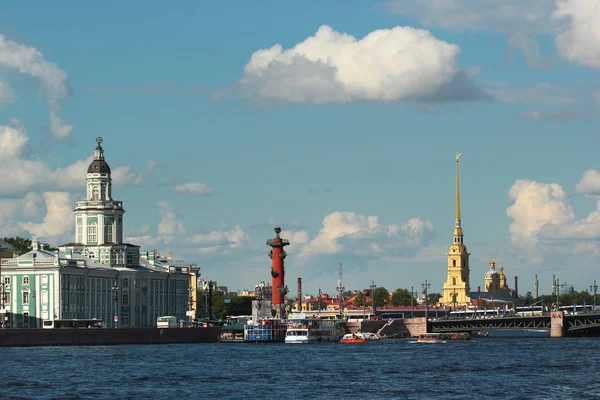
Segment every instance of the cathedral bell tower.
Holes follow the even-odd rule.
[[[469,268],[469,254],[463,240],[463,232],[461,224],[460,205],[459,174],[459,159],[461,154],[457,152],[456,157],[456,212],[454,229],[453,234],[453,242],[447,254],[448,259],[447,280],[444,284],[442,296],[440,303],[446,306],[450,306],[455,307],[468,305],[471,301],[469,296],[470,288],[469,277],[470,273]]]

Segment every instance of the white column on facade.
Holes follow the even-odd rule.
[[[104,230],[104,222],[105,224],[104,218],[104,214],[100,213],[97,215],[98,231],[98,244],[105,243]],[[99,258],[99,253],[98,256]]]
[[[88,229],[87,212],[83,211],[81,216],[82,226],[83,231],[82,233],[83,241],[82,239],[82,244],[87,245],[88,241]]]
[[[49,307],[49,319],[61,318],[61,311],[62,305],[60,300],[61,292],[60,288],[61,282],[60,276],[61,278],[60,269],[51,276],[51,286],[49,281],[49,298],[52,299],[51,302],[52,308]]]
[[[38,318],[41,318],[41,304],[42,300],[40,283],[41,275],[35,274],[35,272],[33,276],[35,280],[35,295],[36,293],[35,301],[35,305],[34,328],[38,328],[38,324],[37,322]],[[31,315],[30,317],[30,328],[31,326]]]

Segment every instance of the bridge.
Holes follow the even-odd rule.
[[[453,332],[476,331],[503,330],[551,330],[551,337],[576,336],[591,336],[600,335],[600,312],[565,315],[562,310],[541,316],[501,316],[489,318],[477,318],[453,319],[447,318],[429,321],[427,329],[428,332]]]

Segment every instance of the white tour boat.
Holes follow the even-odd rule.
[[[342,328],[339,327],[336,320],[313,318],[308,318],[303,314],[296,314],[289,320],[285,339],[285,343],[306,343],[329,342],[338,342],[344,333]]]

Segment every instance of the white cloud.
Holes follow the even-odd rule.
[[[145,174],[141,172],[133,172],[131,166],[121,166],[114,168],[111,172],[111,177],[115,185],[124,186],[136,186],[142,184],[145,176]]]
[[[29,76],[38,80],[40,84],[39,93],[48,105],[49,108],[50,130],[56,139],[63,139],[69,136],[73,128],[68,125],[63,125],[58,114],[61,108],[61,103],[68,98],[67,74],[55,64],[47,61],[42,53],[33,47],[29,47],[7,39],[4,35],[0,34],[0,68],[11,70]]]
[[[576,189],[577,193],[581,193],[587,195],[596,196],[600,196],[600,172],[591,169],[584,172],[582,179],[576,184]]]
[[[208,185],[202,183],[196,182],[185,182],[187,183],[176,185],[174,192],[182,194],[190,195],[203,196],[209,196],[215,194],[215,189]]]
[[[172,236],[178,234],[185,233],[185,228],[183,223],[181,222],[172,206],[165,202],[159,202],[158,204],[160,209],[159,213],[162,217],[162,218],[158,225],[158,234],[161,235]]]
[[[596,209],[583,218],[578,218],[567,194],[561,186],[555,183],[550,184],[531,181],[516,181],[509,191],[509,196],[515,202],[507,210],[507,215],[513,219],[509,229],[512,245],[510,251],[515,258],[529,269],[545,269],[558,270],[567,265],[589,265],[595,261],[600,253],[600,202],[596,204]],[[578,192],[596,194],[598,174],[596,171],[591,170],[586,172],[578,184]]]
[[[540,68],[547,67],[549,64],[549,60],[544,59],[540,51],[537,41],[522,32],[518,32],[510,36],[508,43],[508,60],[510,61],[512,57],[512,48],[522,52],[526,63],[529,67]]]
[[[557,8],[553,15],[556,20],[570,20],[570,26],[555,38],[555,44],[559,55],[569,61],[600,69],[600,3],[596,1],[568,0],[557,1]]]
[[[12,224],[14,226],[20,217],[34,217],[37,213],[39,204],[42,202],[42,197],[38,194],[34,192],[28,192],[24,198],[8,199],[9,198],[0,199],[0,229],[3,230],[10,229]]]
[[[537,244],[538,234],[543,227],[548,224],[561,225],[575,220],[575,214],[568,195],[560,185],[555,183],[549,184],[525,180],[517,180],[509,190],[509,198],[515,202],[507,210],[507,215],[513,219],[509,229],[511,240],[514,244],[519,244],[524,246]]]
[[[247,233],[242,230],[240,226],[235,227],[225,231],[212,231],[206,234],[197,234],[190,237],[187,241],[194,246],[194,250],[198,253],[211,253],[225,249],[234,249],[239,248],[251,241]]]
[[[11,194],[22,193],[36,189],[55,189],[71,191],[84,189],[87,169],[92,159],[91,156],[63,167],[54,168],[44,162],[36,160],[28,154],[27,147],[29,139],[24,128],[20,126],[19,121],[14,120],[12,125],[0,125],[0,175],[3,179],[3,183],[0,187],[0,194]],[[116,185],[141,184],[145,174],[133,172],[130,166],[121,166],[114,168],[112,176]]]
[[[299,240],[299,257],[309,257],[321,254],[348,254],[363,255],[371,257],[396,256],[411,257],[418,248],[427,244],[435,236],[435,229],[431,221],[423,221],[417,218],[412,219],[400,226],[392,224],[388,225],[381,225],[377,216],[366,216],[351,212],[333,212],[323,218],[323,227],[313,239],[309,240],[304,231],[292,233],[293,237]]]
[[[428,27],[437,27],[450,30],[481,30],[511,34],[515,32],[534,33],[551,33],[559,29],[560,24],[551,17],[556,5],[552,1],[524,0],[479,0],[475,2],[468,0],[417,0],[413,1],[397,0],[390,0],[385,3],[386,9],[397,14],[415,18]]]
[[[43,195],[46,206],[46,215],[41,223],[28,222],[19,224],[25,229],[35,236],[47,239],[58,237],[72,230],[73,226],[73,202],[70,197],[70,194],[66,192],[44,192]]]
[[[256,51],[246,66],[240,84],[250,98],[256,102],[270,101],[296,103],[342,103],[357,100],[389,101],[408,100],[442,101],[490,99],[473,85],[468,75],[457,67],[456,60],[460,50],[459,46],[438,40],[429,31],[404,27],[376,30],[359,40],[350,35],[337,32],[329,26],[322,25],[314,35],[286,51],[279,43],[270,48]]]
[[[527,112],[522,112],[517,114],[517,118],[525,120],[565,120],[580,119],[588,117],[587,113],[580,111],[552,111],[546,112],[542,110],[534,110]]]
[[[0,107],[2,107],[12,101],[14,97],[14,94],[12,89],[7,82],[0,80]]]

